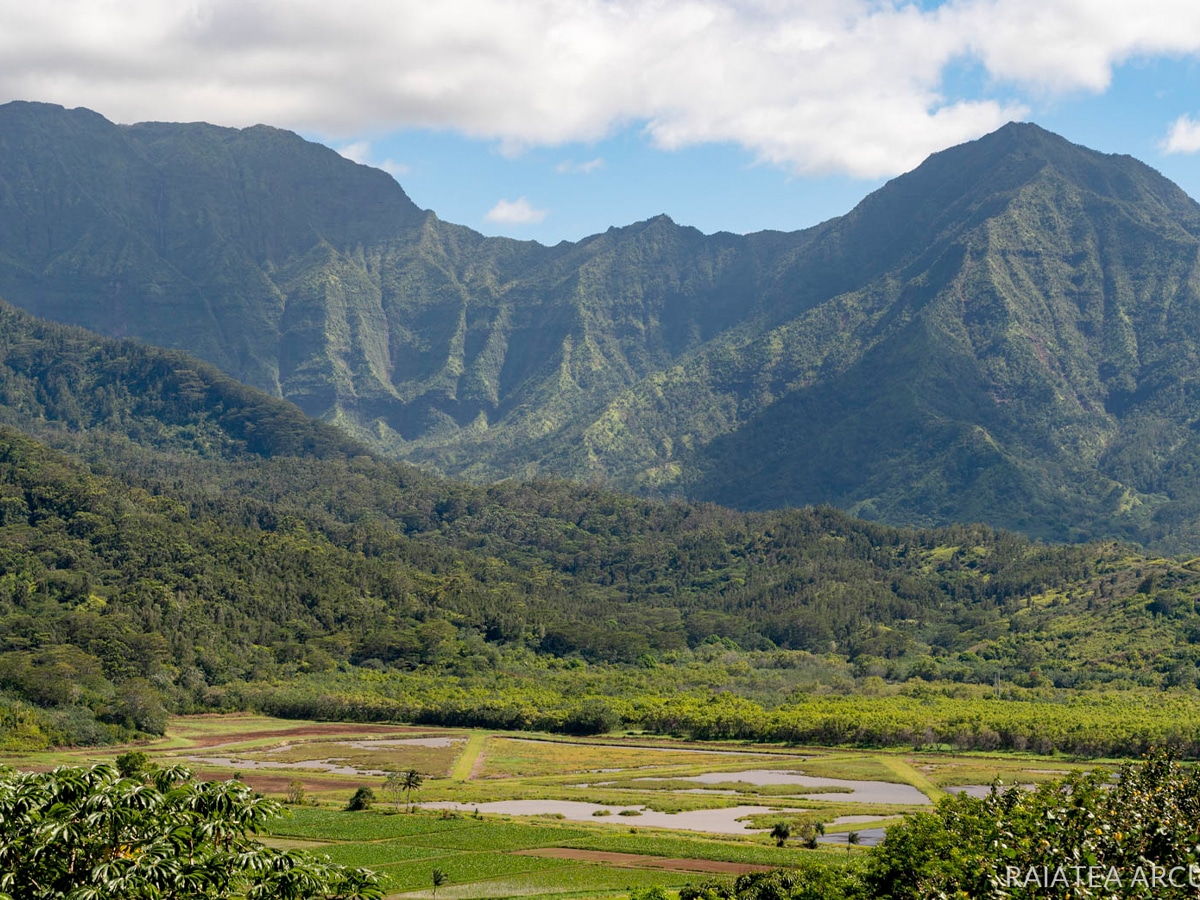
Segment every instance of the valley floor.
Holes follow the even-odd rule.
[[[907,813],[927,808],[950,791],[982,792],[997,778],[1005,784],[1035,784],[1091,765],[1036,755],[871,751],[651,738],[636,734],[580,739],[526,733],[284,720],[252,715],[204,715],[173,718],[164,739],[135,745],[158,765],[183,764],[209,779],[241,778],[259,791],[288,802],[290,814],[272,823],[267,843],[326,854],[335,862],[371,868],[379,874],[389,896],[433,897],[433,871],[445,876],[435,895],[450,900],[520,896],[621,896],[658,886],[670,890],[711,878],[784,867],[856,866],[864,847],[878,842],[885,828]],[[23,770],[110,761],[129,746],[4,755],[2,762]],[[372,788],[378,801],[370,811],[345,812],[348,797],[363,786]],[[421,785],[409,792],[387,786],[386,773],[411,771],[421,774]],[[793,840],[779,848],[768,834],[777,823],[787,823]],[[800,846],[806,835],[814,840],[813,850]]]

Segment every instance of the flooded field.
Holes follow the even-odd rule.
[[[699,874],[734,874],[782,865],[805,865],[815,853],[840,865],[883,839],[888,827],[951,792],[987,793],[992,779],[1027,786],[1072,770],[1076,764],[1049,758],[940,753],[884,752],[675,741],[641,735],[575,738],[434,727],[288,721],[258,716],[200,716],[176,718],[163,741],[136,745],[157,765],[183,764],[214,780],[237,776],[271,797],[290,800],[291,813],[279,822],[270,839],[278,847],[311,849],[378,867],[390,896],[424,896],[433,859],[440,859],[455,883],[438,891],[438,900],[473,900],[519,896],[629,896],[634,887],[660,885],[674,891]],[[125,748],[84,748],[4,761],[19,767],[109,762]],[[344,811],[349,797],[363,786],[373,788],[376,808],[361,814]],[[387,774],[417,771],[420,783],[409,792],[387,787]],[[792,837],[781,849],[768,833],[779,824],[789,825]],[[824,825],[815,850],[802,845],[817,823]]]
[[[342,764],[340,760],[332,759],[317,759],[294,762],[284,762],[276,760],[266,761],[228,757],[204,756],[186,756],[181,759],[191,762],[243,771],[282,770],[292,770],[308,772],[325,772],[331,774],[353,776],[379,776],[387,774],[385,770],[364,769],[349,765]]]
[[[815,777],[787,771],[761,770],[748,770],[737,772],[716,772],[687,777],[682,779],[707,784],[722,784],[737,782],[758,786],[792,785],[801,788],[822,789],[820,793],[807,793],[798,790],[794,796],[804,799],[836,800],[847,802],[882,804],[922,805],[932,802],[925,794],[911,785],[886,782]]]
[[[762,806],[740,806],[666,813],[639,806],[616,806],[576,801],[554,800],[513,800],[470,805],[448,801],[420,804],[425,809],[448,809],[463,812],[478,810],[481,814],[517,816],[558,816],[571,821],[596,822],[598,818],[607,816],[618,817],[615,821],[628,826],[665,828],[726,835],[758,833],[768,829],[754,828],[744,821],[746,817],[770,813],[773,808]]]

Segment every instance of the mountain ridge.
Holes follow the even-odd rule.
[[[1132,157],[1101,154],[1022,122],[938,154],[864,198],[849,214],[802,231],[704,235],[661,216],[553,247],[481,235],[417,209],[392,179],[275,129],[156,124],[115,126],[95,114],[78,114],[85,134],[104,132],[85,166],[78,146],[37,121],[71,118],[64,110],[0,108],[0,197],[0,232],[0,297],[110,333],[137,328],[142,339],[186,348],[401,458],[478,481],[544,472],[755,508],[823,501],[898,523],[930,525],[975,518],[1056,540],[1111,535],[1165,546],[1200,546],[1200,493],[1185,475],[1200,459],[1191,436],[1200,405],[1186,361],[1198,354],[1196,253],[1200,242],[1200,207],[1169,181]],[[46,144],[73,166],[52,208],[79,212],[64,225],[42,221],[33,202],[41,190],[19,149]],[[107,232],[88,217],[94,208],[115,209]],[[43,246],[20,236],[44,232],[58,239]]]

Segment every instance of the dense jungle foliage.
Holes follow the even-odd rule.
[[[779,710],[806,693],[893,693],[904,685],[1002,685],[1011,697],[1052,701],[1044,692],[1067,688],[1196,689],[1200,619],[1195,602],[1200,574],[1191,564],[1143,556],[1113,543],[1052,547],[976,525],[913,532],[854,519],[830,507],[747,515],[708,505],[655,502],[547,478],[482,487],[440,479],[373,456],[283,403],[237,385],[181,354],[101,339],[0,307],[6,326],[0,345],[0,417],[17,427],[0,428],[0,731],[6,747],[103,742],[138,732],[160,732],[169,711],[255,707],[290,715],[385,717],[589,732],[625,725],[694,736],[1103,750],[1170,736],[1160,727],[1109,730],[1109,743],[1095,743],[1096,719],[1082,722],[1087,738],[1045,734],[1036,702],[996,719],[997,707],[978,708],[984,719],[913,715],[900,703],[881,722],[850,708],[800,724]],[[742,700],[712,707],[707,698],[726,689]],[[1181,722],[1177,742],[1191,747],[1191,725]]]

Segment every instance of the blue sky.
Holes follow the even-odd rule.
[[[494,141],[467,138],[452,131],[403,129],[380,136],[365,136],[368,160],[400,162],[404,167],[395,176],[415,202],[446,219],[489,234],[501,234],[548,243],[573,239],[662,214],[706,232],[800,229],[844,213],[888,178],[853,177],[843,173],[801,175],[784,165],[758,162],[751,150],[726,142],[669,150],[656,149],[635,124],[606,140],[535,149],[506,156]],[[1112,86],[1104,92],[1075,91],[1063,96],[1025,97],[1030,112],[1024,118],[1079,143],[1104,152],[1128,154],[1150,164],[1200,200],[1200,153],[1165,153],[1161,146],[1173,122],[1183,115],[1200,112],[1200,63],[1183,58],[1131,62],[1115,69]],[[545,218],[522,223],[488,221],[487,214],[502,200],[514,202],[523,198]],[[978,88],[978,76],[968,72],[960,82],[950,81],[947,87],[965,92]],[[338,149],[356,142],[310,135]]]
[[[490,233],[555,243],[663,213],[706,232],[801,228],[847,211],[869,191],[942,148],[981,136],[1012,119],[1034,121],[1088,147],[1136,155],[1200,198],[1200,4],[1193,0],[670,0],[240,0],[60,0],[53,5],[0,1],[0,100],[26,99],[89,107],[118,122],[202,120],[232,126],[266,123],[295,130],[360,161],[391,170],[415,201],[443,218]]]
[[[413,200],[443,218],[489,234],[551,242],[570,240],[665,213],[677,222],[711,233],[717,231],[796,230],[845,213],[888,177],[855,177],[844,173],[800,174],[788,165],[758,161],[753,151],[730,141],[666,150],[655,147],[637,122],[606,139],[504,153],[498,141],[467,137],[450,130],[407,129],[340,140],[313,134],[308,136],[376,164],[391,161],[404,167],[394,174]],[[1200,57],[1174,56],[1134,59],[1113,68],[1111,85],[1100,91],[1079,88],[1058,93],[992,83],[978,65],[955,65],[945,71],[944,92],[952,98],[998,97],[1027,109],[1021,120],[1034,122],[1077,143],[1105,152],[1131,155],[1159,170],[1200,201],[1200,152],[1164,152],[1171,125],[1186,114],[1200,120]],[[491,221],[486,217],[498,202],[523,200],[543,217],[524,222]]]

